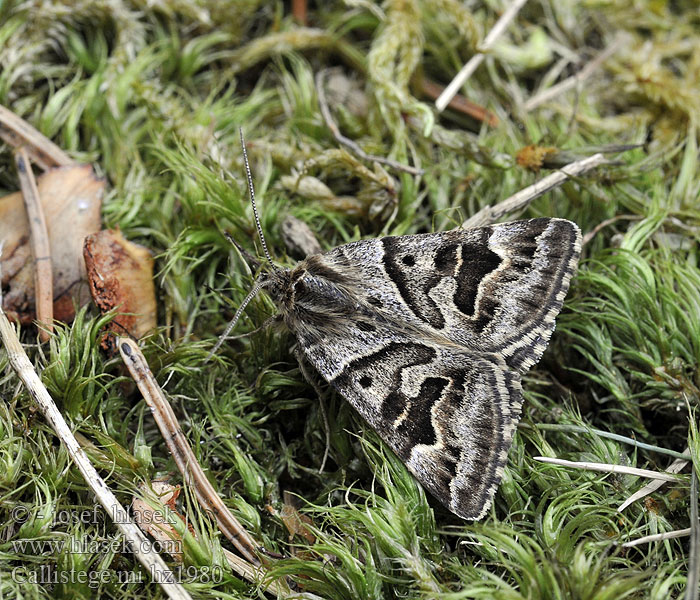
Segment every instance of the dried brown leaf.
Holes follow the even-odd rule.
[[[90,290],[95,303],[103,313],[118,307],[120,314],[107,328],[117,334],[127,333],[137,339],[152,332],[156,326],[156,310],[155,287],[153,281],[154,260],[149,249],[125,239],[119,230],[103,230],[85,237],[84,256]],[[101,345],[107,350],[114,351],[111,335],[104,337]]]
[[[157,500],[152,498],[149,502],[136,496],[132,502],[132,508],[134,520],[143,532],[153,537],[157,545],[179,562],[182,562],[182,553],[183,541],[179,532],[169,521],[165,510],[159,508],[154,508],[153,504],[159,504],[164,508],[168,508],[170,513],[175,515],[185,522],[184,517],[176,510],[175,503],[180,492],[180,488],[161,480],[153,480],[150,486],[150,491],[144,483],[138,487],[145,495],[151,495],[151,491],[155,493]]]
[[[76,307],[85,304],[89,299],[82,249],[85,236],[99,230],[101,205],[105,184],[104,180],[96,176],[90,165],[73,165],[49,170],[37,179],[40,200],[45,217],[50,243],[53,271],[54,320],[69,321],[74,317]],[[0,198],[0,239],[4,241],[0,260],[2,268],[3,308],[9,318],[26,324],[35,319],[35,308],[34,266],[29,241],[29,226],[21,192],[17,192]]]

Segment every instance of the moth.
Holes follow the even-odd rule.
[[[540,359],[550,338],[580,256],[581,232],[574,222],[555,218],[535,218],[473,229],[362,240],[311,256],[289,269],[275,266],[266,247],[257,212],[245,146],[242,139],[248,184],[260,238],[269,266],[241,305],[221,340],[227,335],[254,294],[264,288],[278,307],[282,320],[295,336],[304,359],[357,410],[401,460],[420,483],[448,509],[464,519],[477,520],[486,514],[500,481],[522,405],[521,375]]]

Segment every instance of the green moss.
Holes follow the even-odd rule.
[[[672,459],[654,448],[690,453],[697,468],[700,325],[698,124],[700,55],[694,2],[529,2],[462,91],[500,120],[494,128],[452,110],[437,116],[418,83],[423,76],[445,85],[467,59],[506,6],[420,1],[321,3],[309,6],[309,27],[296,25],[286,3],[160,1],[0,3],[0,101],[82,161],[92,162],[110,181],[102,219],[156,254],[160,330],[144,350],[208,476],[236,515],[269,550],[286,556],[272,562],[271,576],[284,576],[298,591],[326,598],[664,598],[681,596],[700,556],[683,537],[624,549],[618,544],[645,535],[690,527],[694,496],[688,476],[618,513],[617,507],[644,484],[635,477],[575,471],[533,461],[537,455],[664,469]],[[585,234],[611,219],[589,242],[546,358],[525,379],[525,413],[494,506],[482,523],[464,523],[436,505],[346,403],[328,390],[323,399],[330,435],[329,461],[319,470],[326,447],[326,420],[314,389],[305,382],[290,351],[295,340],[281,328],[272,327],[227,344],[205,365],[208,350],[250,288],[253,275],[223,232],[252,252],[259,247],[244,180],[238,128],[245,129],[266,240],[278,262],[289,265],[279,224],[290,213],[309,223],[324,248],[365,237],[442,230],[457,226],[480,208],[506,198],[541,177],[516,165],[516,152],[528,144],[541,144],[584,156],[591,147],[643,143],[608,165],[538,198],[521,216],[558,216],[576,220]],[[112,541],[116,531],[106,518],[75,519],[94,506],[91,493],[11,372],[0,348],[0,538],[0,596],[10,598],[164,598],[128,552],[79,553],[67,543]],[[103,318],[91,307],[30,355],[95,465],[127,505],[143,481],[177,471],[147,408],[126,378],[118,359],[106,359],[98,348]],[[193,597],[248,598],[263,593],[225,568],[222,538],[187,490],[180,507],[192,522],[184,565],[199,569],[186,585]],[[329,106],[338,124],[366,151],[425,169],[419,177],[367,163],[338,145],[320,115],[314,84],[315,72],[339,65],[355,104]],[[585,82],[527,114],[522,101],[578,70],[621,33],[627,36],[617,53]],[[28,579],[43,566],[58,574],[73,571],[125,574],[145,583],[37,584]],[[317,540],[290,537],[279,516],[284,491],[293,493]],[[262,293],[247,308],[235,334],[253,331],[275,310]],[[10,151],[0,152],[0,188],[17,189]],[[637,447],[599,435],[596,428],[648,443]],[[221,578],[206,580],[203,567],[217,568]],[[26,327],[22,339],[35,343],[33,329]]]

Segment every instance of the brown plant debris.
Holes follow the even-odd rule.
[[[97,177],[90,165],[72,165],[49,170],[36,180],[42,209],[45,217],[53,268],[53,318],[60,321],[71,321],[75,313],[75,307],[83,305],[89,300],[84,261],[82,255],[83,241],[86,235],[99,230],[101,205],[105,184],[104,180]],[[29,224],[21,191],[0,198],[0,238],[4,243],[0,260],[2,268],[3,308],[9,318],[27,324],[35,320],[35,272],[30,245]]]
[[[172,515],[171,519],[177,517],[185,523],[185,518],[178,512],[175,504],[181,490],[180,486],[174,486],[162,480],[153,480],[150,487],[143,483],[139,485],[140,492],[151,497],[154,493],[158,499],[151,498],[151,502],[139,497],[133,497],[132,506],[134,520],[143,532],[154,538],[160,548],[167,552],[175,561],[182,562],[183,548],[182,536],[169,520],[166,510]],[[159,507],[154,507],[153,504],[159,504]]]
[[[313,521],[307,516],[300,513],[297,509],[294,496],[286,491],[283,493],[284,503],[279,514],[280,518],[283,522],[288,531],[290,540],[295,536],[299,536],[305,540],[308,544],[314,544],[317,538],[308,526],[313,526]]]
[[[127,334],[138,339],[152,332],[156,326],[156,310],[155,287],[153,281],[154,261],[150,250],[142,246],[126,240],[118,229],[100,231],[85,237],[83,252],[91,295],[98,308],[104,313],[114,309],[119,309],[119,316],[108,325],[108,330],[120,335]],[[102,341],[102,347],[111,352],[115,350],[112,337],[107,334]]]
[[[35,307],[37,319],[41,325],[39,332],[40,340],[44,342],[48,341],[50,334],[53,330],[53,288],[51,251],[45,216],[42,207],[36,180],[26,148],[22,146],[15,151],[15,160],[21,189],[27,215],[30,233],[30,240],[34,269]]]
[[[461,94],[455,94],[446,107],[458,112],[460,112],[485,123],[493,127],[498,126],[499,122],[498,118],[492,112],[480,105],[471,101]],[[443,93],[445,88],[439,84],[425,77],[420,77],[418,85],[420,91],[431,100],[435,100]]]
[[[522,167],[531,170],[537,174],[542,167],[546,157],[557,152],[557,148],[553,147],[546,147],[535,145],[528,145],[517,152],[516,159],[517,164]]]

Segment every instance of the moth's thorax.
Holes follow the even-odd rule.
[[[286,325],[297,337],[310,343],[314,340],[318,341],[326,335],[342,335],[363,312],[362,301],[352,291],[352,287],[342,275],[325,264],[319,256],[312,256],[301,262],[292,269],[281,270],[270,273],[264,286],[277,306]]]
[[[298,309],[314,312],[320,310],[335,313],[341,312],[346,313],[355,310],[358,306],[357,301],[349,291],[337,281],[312,271],[305,260],[293,269],[282,269],[269,274],[265,288],[283,313],[292,312]]]

